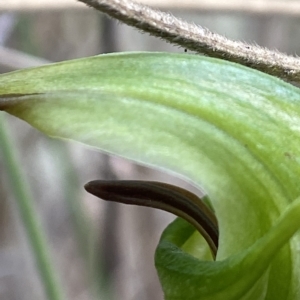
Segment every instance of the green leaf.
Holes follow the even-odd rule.
[[[203,242],[196,232],[180,219],[167,228],[157,249],[156,262],[166,299],[300,299],[300,276],[299,235],[290,238],[300,225],[296,214],[291,213],[291,206],[298,212],[298,201],[293,202],[300,194],[299,182],[300,93],[298,89],[277,79],[241,66],[223,61],[194,55],[154,53],[132,53],[105,55],[1,75],[0,80],[0,108],[22,119],[49,135],[62,138],[72,139],[114,154],[123,156],[141,163],[175,173],[203,188],[208,195],[216,212],[220,229],[220,244],[216,262],[202,260],[197,247],[202,247]]]

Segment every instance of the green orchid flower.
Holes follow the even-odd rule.
[[[0,75],[0,109],[26,121],[36,128],[50,136],[74,140],[115,155],[119,155],[146,165],[174,173],[202,188],[207,195],[202,204],[215,212],[218,225],[218,243],[216,252],[211,251],[215,242],[210,243],[211,230],[203,229],[204,239],[194,227],[204,221],[188,223],[191,214],[187,212],[185,220],[178,218],[165,229],[156,251],[155,261],[166,299],[172,300],[225,299],[300,299],[300,237],[297,231],[300,226],[300,124],[300,94],[299,89],[278,79],[233,63],[194,55],[157,53],[119,53],[88,58]],[[179,211],[175,199],[181,199],[182,193],[179,198],[168,198],[167,208]],[[182,211],[177,215],[184,216]]]

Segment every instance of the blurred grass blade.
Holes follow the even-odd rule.
[[[2,75],[0,79],[0,108],[26,121],[48,135],[75,140],[111,153],[123,156],[139,162],[175,173],[201,186],[208,194],[217,216],[220,230],[219,250],[215,270],[225,275],[230,265],[230,258],[246,256],[246,261],[259,262],[259,269],[267,270],[264,274],[253,272],[252,284],[247,299],[300,299],[300,263],[298,250],[299,236],[287,241],[291,235],[284,235],[282,244],[270,243],[269,260],[259,261],[262,252],[252,250],[257,241],[266,237],[282,213],[300,194],[300,156],[299,149],[300,93],[298,89],[275,78],[228,62],[194,55],[154,53],[131,53],[98,56]],[[182,267],[179,272],[176,265],[180,265],[181,253],[174,264],[178,278],[168,268],[173,266],[161,266],[168,261],[164,255],[173,255],[171,248],[156,258],[161,270],[165,268],[167,272],[159,272],[164,287],[175,286],[179,296],[184,292],[185,283],[196,280],[192,269]],[[184,241],[181,248],[199,258],[197,248],[201,240],[194,231],[178,221],[176,225],[176,239]],[[227,295],[239,295],[239,291],[250,289],[248,278],[249,270],[242,260],[234,260],[240,284],[229,286]],[[206,279],[196,283],[198,292],[191,299],[199,299],[203,289],[208,289]],[[176,299],[176,293],[165,287],[166,299]],[[222,288],[222,280],[214,283],[216,292]],[[207,265],[197,260],[199,270]],[[207,293],[207,299],[220,296]],[[231,276],[229,271],[227,280],[234,280]],[[275,256],[273,249],[279,250]],[[208,267],[206,276],[210,276]]]
[[[47,299],[52,300],[60,300],[64,299],[62,289],[56,277],[56,275],[48,250],[47,242],[42,228],[36,214],[33,200],[31,196],[27,185],[25,176],[22,173],[21,167],[17,160],[14,147],[5,127],[3,112],[0,115],[0,151],[4,160],[6,168],[5,169],[9,180],[11,184],[11,191],[13,192],[19,212],[23,222],[24,228],[34,255],[41,278],[44,286]]]

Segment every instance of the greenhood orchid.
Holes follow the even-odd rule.
[[[215,261],[210,255],[213,245],[211,231],[203,229],[205,240],[193,225],[179,218],[167,227],[162,236],[155,255],[155,262],[165,295],[166,300],[284,299],[295,300],[300,299],[300,256],[299,251],[300,235],[296,232],[300,226],[300,90],[276,78],[242,66],[216,59],[185,54],[147,53],[119,53],[76,60],[0,75],[0,109],[24,120],[47,135],[77,141],[115,155],[119,155],[142,164],[176,174],[203,189],[207,195],[205,200],[210,220],[214,219],[214,210],[218,226],[218,247]],[[167,208],[179,208],[168,202]],[[177,215],[182,216],[186,213],[183,208]]]

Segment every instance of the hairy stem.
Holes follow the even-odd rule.
[[[197,25],[188,23],[176,18],[170,14],[162,12],[141,4],[135,3],[129,0],[78,0],[124,23],[161,38],[173,44],[176,44],[193,51],[204,54],[211,57],[219,58],[238,63],[294,83],[300,83],[300,59],[283,54],[277,51],[272,51],[258,46],[230,40],[207,29]]]

